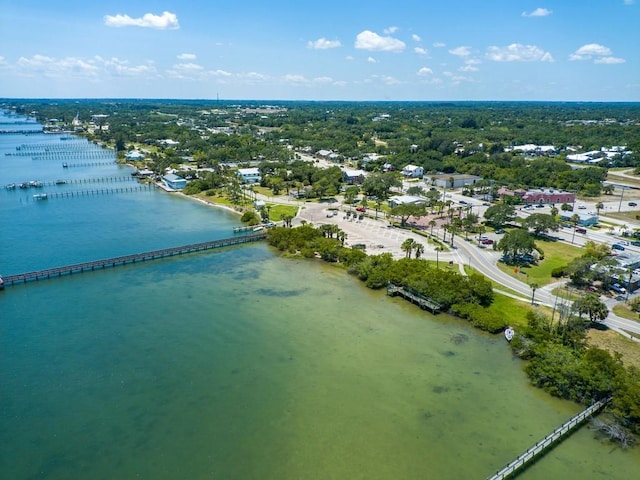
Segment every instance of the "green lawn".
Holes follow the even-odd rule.
[[[636,322],[640,321],[639,314],[631,310],[626,303],[619,303],[613,307],[613,313],[623,318],[636,321]]]
[[[583,254],[583,250],[573,245],[558,241],[548,241],[537,239],[536,243],[544,252],[544,259],[537,265],[520,269],[521,273],[515,273],[513,266],[506,265],[502,263],[497,264],[501,270],[515,278],[522,280],[522,273],[526,274],[526,283],[537,283],[540,287],[553,282],[557,280],[551,277],[552,270],[558,267],[563,266]]]
[[[276,222],[282,220],[282,215],[290,215],[294,218],[297,213],[298,207],[291,205],[273,204],[267,203],[266,205],[270,207],[269,212],[269,220]]]
[[[500,317],[504,318],[509,325],[513,326],[516,330],[520,327],[526,326],[527,322],[526,314],[534,308],[539,309],[543,307],[532,307],[529,303],[517,300],[507,296],[495,292],[493,304],[487,310]]]

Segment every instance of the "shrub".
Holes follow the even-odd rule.
[[[552,270],[550,275],[554,278],[559,278],[567,276],[568,272],[567,271],[567,266],[560,266],[562,267],[557,267]]]

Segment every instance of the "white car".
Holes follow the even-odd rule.
[[[582,209],[581,210],[588,208],[584,205],[580,205],[579,204],[578,209]]]

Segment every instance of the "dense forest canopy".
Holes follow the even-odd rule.
[[[109,128],[93,134],[101,141],[111,142],[123,149],[155,144],[159,139],[172,139],[180,145],[167,153],[169,157],[190,156],[207,165],[225,162],[239,163],[260,160],[285,164],[295,159],[297,151],[332,150],[339,160],[370,171],[380,171],[386,163],[398,170],[409,163],[423,167],[426,174],[445,173],[464,173],[478,175],[509,187],[547,187],[579,191],[585,194],[598,194],[600,182],[605,179],[608,166],[640,166],[640,103],[494,102],[296,102],[262,101],[85,99],[69,100],[45,100],[8,99],[0,101],[0,106],[13,109],[18,113],[32,114],[44,125],[56,118],[58,124],[69,125],[75,116],[84,123],[94,115],[105,115]],[[569,152],[585,152],[624,145],[630,153],[584,169],[575,168],[564,160]],[[553,145],[557,149],[550,155],[528,155],[506,148],[522,144]],[[167,157],[162,147],[158,153],[158,159]],[[372,153],[377,155],[370,161],[363,160]]]

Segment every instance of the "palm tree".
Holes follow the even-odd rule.
[[[602,302],[597,294],[589,292],[574,302],[573,306],[580,316],[586,314],[591,322],[599,322],[607,318],[609,311],[606,305]]]
[[[578,214],[573,214],[571,217],[571,221],[573,225],[573,232],[571,244],[572,243],[573,245],[575,236],[577,226],[579,221],[580,221],[580,218]]]
[[[429,225],[431,229],[430,231],[430,235],[433,236],[433,230],[437,223],[434,219],[433,219],[429,221],[428,224]]]
[[[439,269],[439,252],[444,250],[444,247],[440,245],[439,245],[435,247],[436,255],[436,268]]]
[[[401,248],[405,253],[406,258],[411,258],[411,254],[413,249],[415,245],[415,241],[411,238],[406,238],[401,245]]]
[[[418,259],[419,259],[424,252],[425,248],[423,244],[415,242],[414,245],[415,258]]]
[[[599,215],[600,210],[604,208],[604,204],[601,202],[599,202],[595,204],[596,212],[597,210],[597,215]]]
[[[535,305],[535,293],[539,286],[540,285],[536,282],[530,282],[529,285],[532,290],[531,304],[534,305]]]

